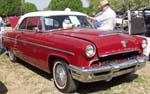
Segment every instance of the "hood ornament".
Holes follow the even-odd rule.
[[[126,48],[127,44],[126,46],[127,42],[125,41],[121,41],[122,46],[125,48]]]

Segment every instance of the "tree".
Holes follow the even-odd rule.
[[[90,6],[94,12],[99,12],[100,8],[99,9],[100,2],[103,0],[90,0]],[[120,6],[122,6],[122,3],[119,3],[123,0],[108,0],[110,4],[114,9],[117,8],[118,9],[119,8],[120,9],[119,5]]]
[[[0,15],[3,16],[16,15],[20,15],[21,7],[21,0],[0,0]]]
[[[119,10],[123,12],[125,12],[130,9],[131,10],[139,9],[141,7],[148,6],[149,4],[149,0],[108,0],[110,4],[111,7],[115,10]],[[95,12],[99,11],[98,7],[100,3],[100,1],[103,1],[101,0],[91,0],[90,5],[93,11]]]
[[[74,11],[82,11],[83,9],[81,0],[51,0],[51,1],[48,6],[48,9],[53,10],[64,10],[65,8],[69,8]]]
[[[99,11],[98,5],[99,7],[100,0],[90,0],[90,8],[94,11],[92,12],[96,12],[95,13]]]
[[[35,11],[37,11],[37,9],[35,5],[31,3],[24,3],[24,0],[0,0],[0,15],[3,16],[13,16],[22,15],[24,13]]]
[[[123,0],[109,0],[109,3],[111,7],[115,10],[119,10],[119,11],[124,9],[124,4]]]
[[[141,0],[130,0],[128,1],[132,3],[131,4],[130,9],[139,9],[140,7],[144,7],[149,5],[149,0],[143,0],[145,1]]]
[[[27,2],[24,4],[24,13],[32,12],[37,11],[37,8],[34,4]]]
[[[90,6],[89,8],[83,8],[83,11],[82,12],[84,13],[92,16],[95,15],[95,11],[94,13],[93,10]]]

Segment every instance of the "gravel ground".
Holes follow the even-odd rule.
[[[7,56],[4,52],[4,54],[0,55],[0,94],[61,94],[55,87],[53,83],[53,80],[51,75],[44,72],[24,62],[13,63],[9,61]],[[120,94],[150,94],[150,75],[149,71],[150,67],[150,62],[147,62],[147,66],[140,70],[139,70],[135,73],[125,77],[119,77],[115,78],[108,82],[99,82],[87,84],[80,83],[79,86],[79,87],[75,93],[76,94]]]

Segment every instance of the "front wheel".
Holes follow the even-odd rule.
[[[54,83],[58,90],[59,90],[64,93],[67,93],[75,91],[77,88],[77,84],[78,82],[72,79],[72,77],[68,69],[68,66],[66,62],[62,60],[58,60],[54,62],[53,71],[53,75]]]

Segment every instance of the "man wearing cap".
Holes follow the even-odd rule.
[[[101,15],[97,17],[93,17],[87,16],[87,18],[95,21],[101,22],[101,26],[98,28],[96,29],[103,31],[110,31],[114,29],[116,24],[116,15],[115,11],[111,9],[107,0],[104,0],[100,2],[100,6],[99,6],[102,10],[102,15]]]

